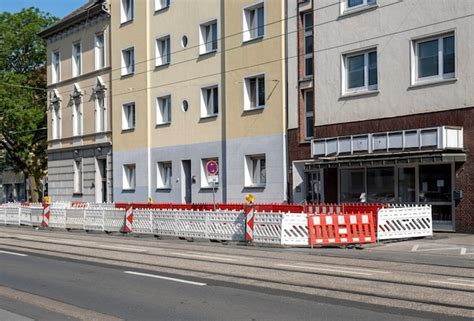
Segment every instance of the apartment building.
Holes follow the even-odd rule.
[[[53,201],[76,201],[103,202],[112,200],[112,174],[111,110],[110,57],[110,17],[106,0],[92,0],[38,34],[47,42],[47,60],[48,120],[48,177],[49,193]]]
[[[113,103],[114,177],[114,200],[119,201],[146,201],[150,197],[156,202],[212,202],[214,192],[216,201],[243,202],[246,194],[253,193],[259,202],[281,202],[286,200],[286,125],[285,102],[286,98],[285,67],[285,7],[283,1],[243,0],[228,1],[220,0],[191,1],[179,0],[158,0],[152,1],[112,0],[111,5]],[[205,167],[210,160],[219,164],[218,181],[212,182]]]
[[[314,138],[311,144],[311,161],[293,162],[292,193],[294,201],[317,199],[324,202],[388,202],[432,205],[434,225],[436,229],[464,232],[474,232],[472,206],[474,199],[473,184],[474,162],[470,152],[474,147],[474,92],[470,89],[474,70],[472,32],[474,25],[474,3],[469,0],[450,1],[388,0],[322,0],[314,2],[314,125]]]

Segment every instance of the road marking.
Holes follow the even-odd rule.
[[[24,257],[28,256],[29,255],[18,253],[12,252],[0,250],[0,253],[12,255]]]
[[[465,247],[442,247],[430,248],[426,248],[420,249],[418,244],[412,247],[411,252],[417,252],[436,251],[444,251],[455,250],[460,251],[459,255],[473,255],[474,253],[468,253],[467,250],[469,250]]]
[[[202,255],[198,254],[182,253],[174,252],[170,254],[176,255],[190,257],[202,258],[219,260],[230,261],[235,261],[238,259],[234,258],[218,256]]]
[[[416,252],[418,250],[419,246],[420,245],[415,245],[413,246],[411,251],[414,252]]]
[[[329,266],[325,267],[316,265],[308,266],[298,265],[276,264],[278,266],[282,267],[286,267],[302,269],[316,270],[323,271],[327,271],[337,273],[362,275],[366,275],[369,276],[374,274],[372,273],[383,273],[387,274],[391,272],[382,271],[368,270],[365,272],[361,272],[365,270],[358,269],[342,268],[342,269],[336,266]]]
[[[457,281],[465,282],[474,283],[474,280],[470,280],[458,278],[448,278],[448,280]]]
[[[99,247],[111,249],[115,249],[127,251],[138,252],[146,252],[149,250],[141,248],[137,248],[121,246],[103,245],[99,245]]]
[[[431,280],[428,282],[435,283],[445,284],[456,285],[471,287],[474,287],[474,284],[468,284],[456,282],[442,281],[435,280]]]
[[[175,278],[167,277],[151,274],[137,272],[131,271],[124,271],[124,273],[129,274],[154,278],[166,280],[171,281],[188,284],[200,286],[205,286],[208,284],[204,283],[203,283],[191,281],[180,279]]]

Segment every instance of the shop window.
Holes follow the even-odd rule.
[[[443,165],[424,165],[419,167],[419,189],[420,201],[421,203],[434,202],[452,202],[451,179],[451,164],[445,164]]]
[[[340,202],[360,202],[362,197],[365,197],[365,169],[340,169]]]
[[[395,202],[395,192],[394,171],[394,167],[387,167],[383,168],[367,168],[367,202],[376,203],[380,203]]]

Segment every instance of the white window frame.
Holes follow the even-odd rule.
[[[83,160],[81,159],[74,159],[73,162],[73,193],[76,194],[82,194],[83,192]]]
[[[94,38],[95,44],[95,69],[98,70],[104,68],[106,65],[106,47],[105,36],[105,32],[100,32],[95,35],[95,40]],[[102,47],[99,46],[98,40],[100,36],[102,39]]]
[[[170,45],[171,47],[170,35],[167,35],[156,39],[155,44],[155,54],[156,56],[155,61],[155,65],[156,67],[165,65],[170,64],[171,60],[171,50]]]
[[[312,23],[311,29],[309,29],[305,26],[306,18],[307,15],[312,15],[312,16],[314,20],[313,12],[312,10],[311,12],[307,12],[302,15],[303,21],[303,39],[304,67],[304,76],[307,77],[312,77],[314,74],[314,59],[313,61],[314,55],[313,53],[314,49],[314,36],[313,31],[314,25],[314,21]],[[306,37],[311,36],[313,40],[313,49],[311,53],[306,53]],[[312,63],[311,70],[311,74],[306,73],[307,69],[307,65],[308,59],[311,59]]]
[[[244,90],[243,96],[244,98],[244,110],[248,111],[249,110],[254,110],[261,109],[265,108],[266,102],[266,94],[265,89],[266,85],[265,83],[266,75],[264,74],[256,74],[258,75],[249,76],[245,78],[243,82],[244,86],[243,90]],[[259,79],[263,77],[264,85],[264,103],[263,105],[259,104],[259,88],[260,90]],[[256,80],[255,97],[256,101],[254,106],[252,106],[251,83],[252,78]]]
[[[199,25],[199,51],[200,55],[201,55],[217,51],[218,47],[218,29],[217,20],[213,20],[203,24]],[[215,24],[215,30],[212,28]]]
[[[72,134],[74,137],[83,135],[83,103],[82,98],[78,97],[80,98],[73,98],[72,101],[72,130],[73,130]]]
[[[438,81],[443,80],[455,79],[456,75],[456,36],[454,32],[450,32],[427,37],[413,39],[411,42],[411,72],[412,84],[416,84],[428,82],[434,82]],[[418,75],[418,67],[419,61],[418,57],[419,45],[421,43],[427,42],[434,40],[438,40],[438,75],[419,78]],[[450,73],[444,73],[444,44],[443,39],[450,36],[454,37],[454,50],[455,68],[454,72]]]
[[[378,5],[377,2],[379,0],[365,0],[360,4],[355,6],[349,7],[348,2],[349,4],[349,0],[341,0],[341,14],[348,13],[356,11],[358,11],[374,7]]]
[[[60,81],[61,81],[61,54],[59,51],[56,51],[52,52],[51,64],[52,76],[52,83],[56,83]]]
[[[135,102],[127,102],[129,103],[124,103],[122,106],[122,130],[134,130],[136,126],[136,107]],[[129,115],[127,111],[126,113],[126,109],[131,109],[132,111]]]
[[[107,111],[106,102],[106,97],[105,90],[101,90],[101,91],[96,92],[95,107],[95,122],[96,132],[98,133],[105,132],[107,129],[107,122],[106,109]],[[102,101],[102,105],[101,107],[100,101]]]
[[[315,107],[314,102],[314,94],[313,90],[307,90],[304,93],[304,136],[306,140],[311,140],[314,136],[314,111]],[[313,134],[312,136],[308,136],[307,120],[311,117],[313,118],[312,126]],[[308,99],[306,98],[311,94],[313,103],[313,107],[312,111],[308,111],[307,107],[307,103]]]
[[[133,20],[134,18],[134,0],[120,0],[121,21],[122,24]],[[126,10],[125,5],[127,2],[128,4],[128,10]]]
[[[213,187],[211,183],[210,181],[209,183],[209,176],[207,170],[207,164],[209,161],[213,161],[219,164],[219,160],[218,157],[211,157],[209,158],[205,158],[201,159],[201,167],[200,165],[201,178],[200,182],[201,188],[211,188]],[[214,188],[218,188],[219,183],[218,182],[214,184]]]
[[[170,0],[155,0],[155,11],[159,11],[168,8],[170,5]]]
[[[265,187],[267,182],[267,175],[266,167],[267,169],[266,154],[256,154],[254,155],[246,155],[244,164],[245,168],[245,187]],[[263,169],[265,172],[264,177],[265,175],[265,179],[263,182],[261,173],[262,169],[262,159],[265,165]]]
[[[212,117],[214,117],[218,115],[219,109],[219,90],[218,85],[212,85],[214,86],[209,86],[201,88],[200,101],[201,99],[201,118]],[[215,96],[213,91],[217,91],[217,98]],[[210,92],[210,98],[208,94],[208,93]],[[215,102],[215,97],[218,100],[216,101]],[[217,111],[215,111],[215,108],[217,108]]]
[[[259,2],[259,3],[243,8],[243,42],[250,41],[256,39],[261,38],[265,36],[265,7],[264,2]],[[259,28],[260,22],[258,16],[258,9],[263,7],[263,20],[261,23],[261,27],[263,31],[261,35],[259,35]]]
[[[123,178],[122,183],[122,189],[125,190],[135,190],[136,186],[136,164],[125,164],[123,165],[122,174]]]
[[[371,48],[365,50],[343,54],[342,57],[342,66],[343,64],[342,73],[342,83],[343,87],[342,90],[343,94],[352,94],[362,92],[374,92],[378,91],[379,70],[378,65],[379,65],[377,48]],[[364,55],[364,86],[359,87],[355,88],[348,88],[349,84],[348,69],[348,58],[354,57],[360,55]],[[377,83],[373,85],[369,85],[369,53],[375,52],[377,56]]]
[[[158,162],[157,163],[157,189],[171,189],[172,185],[172,162],[170,161],[160,161]]]
[[[171,120],[171,95],[164,95],[166,96],[161,96],[156,98],[156,125],[170,124]]]
[[[82,47],[81,42],[77,42],[72,45],[72,76],[75,77],[80,76],[82,73]]]
[[[52,103],[51,114],[52,128],[51,126],[52,132],[52,140],[57,140],[61,138],[61,106],[60,102],[55,102],[57,103]]]
[[[135,70],[135,51],[133,46],[122,50],[121,55],[121,64],[122,66],[121,71],[121,75],[124,76],[134,74]],[[128,65],[126,59],[126,54],[130,57],[130,61],[128,61]],[[130,52],[132,54],[127,54]]]

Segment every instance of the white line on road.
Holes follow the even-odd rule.
[[[24,257],[28,256],[29,255],[18,253],[12,252],[0,250],[0,253],[12,255]]]
[[[458,251],[462,249],[461,247],[448,247],[444,248],[435,248],[421,249],[417,249],[416,252],[429,251],[437,251],[454,250],[458,250]]]
[[[182,253],[174,252],[170,254],[176,255],[190,257],[202,258],[218,260],[231,261],[236,261],[237,259],[238,258],[234,258],[218,256],[202,255],[198,254]]]
[[[474,280],[471,280],[459,278],[450,278],[447,280],[454,281],[458,281],[465,282],[474,283]]]
[[[471,287],[474,287],[474,284],[468,284],[456,282],[442,281],[435,280],[431,280],[428,282],[435,283],[445,284],[456,285]]]
[[[365,275],[369,276],[374,274],[375,273],[381,273],[386,274],[391,273],[386,271],[366,270],[365,272],[361,269],[341,268],[337,266],[320,266],[316,265],[308,266],[298,265],[276,264],[277,266],[284,267],[313,270],[326,271],[337,273],[348,274]]]
[[[196,282],[180,279],[175,278],[167,277],[151,274],[137,272],[131,271],[124,271],[124,273],[129,274],[140,276],[148,277],[166,280],[171,281],[188,284],[200,286],[205,286],[208,284],[204,283]]]
[[[125,251],[140,252],[146,252],[149,250],[141,248],[137,248],[122,246],[103,245],[99,245],[99,247],[111,249],[116,249]]]

